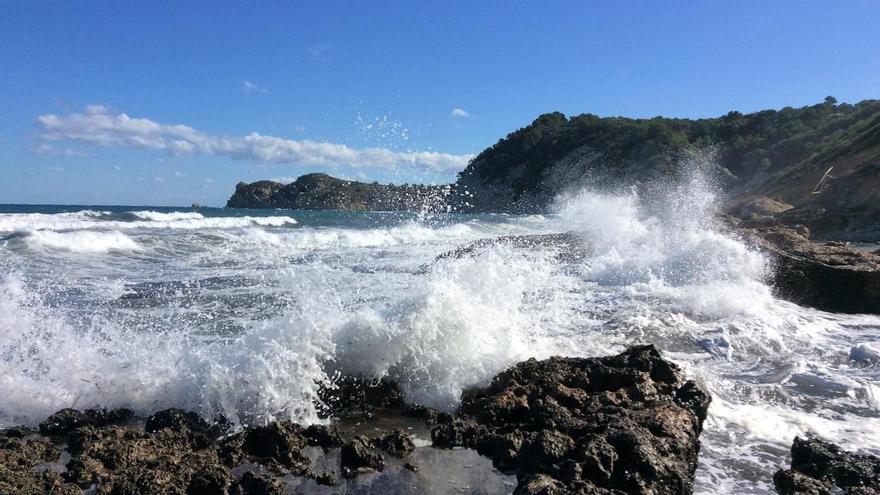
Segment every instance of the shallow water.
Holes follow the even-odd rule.
[[[764,280],[768,270],[763,257],[711,223],[712,195],[692,192],[652,198],[585,192],[560,200],[554,214],[543,216],[482,216],[202,209],[0,206],[0,397],[0,424],[35,423],[61,407],[128,407],[143,415],[172,405],[249,424],[280,418],[316,422],[317,389],[341,371],[398,380],[409,401],[452,410],[463,388],[484,384],[506,366],[529,357],[608,355],[636,343],[652,342],[713,394],[697,479],[697,493],[772,493],[772,473],[786,463],[793,436],[813,433],[851,448],[877,453],[880,442],[880,368],[875,362],[850,360],[853,347],[880,348],[880,317],[831,314],[776,300]],[[549,247],[524,249],[502,244],[483,248],[468,256],[444,259],[421,271],[441,253],[478,239],[574,230],[590,248],[588,259],[572,261]]]

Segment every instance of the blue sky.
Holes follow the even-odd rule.
[[[830,94],[847,103],[880,96],[880,1],[586,2],[377,2],[78,2],[9,0],[0,5],[0,203],[186,205],[194,201],[221,206],[239,180],[292,177],[312,171],[381,182],[446,182],[476,153],[542,113],[558,110],[568,114],[701,117],[817,103]]]

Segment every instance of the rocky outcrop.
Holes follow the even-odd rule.
[[[792,457],[791,468],[780,470],[773,477],[777,492],[781,495],[829,495],[842,492],[847,495],[880,495],[880,458],[867,455],[859,455],[848,452],[833,444],[816,439],[807,439],[795,438],[791,450]]]
[[[487,388],[466,392],[460,412],[455,417],[425,407],[404,405],[396,385],[348,378],[328,396],[340,399],[332,414],[354,414],[360,424],[393,410],[435,425],[431,434],[435,448],[467,446],[490,458],[498,470],[518,476],[517,493],[576,494],[580,493],[685,494],[691,491],[699,444],[698,437],[710,398],[692,382],[683,380],[676,366],[664,360],[652,346],[642,346],[605,359],[557,358],[525,361],[498,375]],[[87,489],[96,494],[279,494],[287,492],[291,479],[323,485],[351,486],[349,478],[382,471],[382,478],[418,471],[422,477],[430,466],[413,464],[416,447],[411,436],[398,428],[370,437],[354,434],[344,440],[333,426],[313,425],[306,428],[285,420],[234,432],[224,421],[207,421],[195,414],[175,409],[163,410],[147,418],[143,429],[129,419],[130,411],[78,411],[66,408],[41,423],[41,433],[19,428],[0,430],[0,493],[41,493],[78,494]],[[322,463],[313,460],[316,446],[326,454]],[[327,470],[328,459],[335,459],[338,469]]]
[[[449,187],[439,186],[407,185],[398,186],[342,180],[320,172],[301,176],[288,185],[270,181],[260,181],[249,184],[242,182],[237,185],[234,193],[225,206],[231,208],[269,208],[313,210],[380,211],[417,211],[443,202]]]
[[[664,360],[652,345],[633,348],[619,355],[605,358],[553,358],[542,361],[530,360],[519,364],[495,377],[490,386],[465,394],[459,416],[433,429],[434,446],[468,446],[491,459],[499,470],[516,474],[519,481],[516,494],[597,494],[602,493],[655,494],[682,494],[691,492],[699,448],[699,437],[711,398],[693,382],[684,380],[676,366]]]
[[[751,229],[747,228],[738,230],[748,240],[770,255],[774,270],[774,284],[779,296],[796,303],[834,312],[857,313],[880,313],[880,255],[868,251],[857,249],[844,242],[814,242],[809,239],[807,230],[775,226]]]

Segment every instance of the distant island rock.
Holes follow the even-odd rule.
[[[450,190],[449,186],[405,185],[386,185],[375,182],[369,183],[339,179],[323,173],[313,173],[299,177],[293,182],[285,185],[279,182],[265,180],[250,183],[240,182],[226,206],[230,208],[269,208],[315,210],[378,211],[407,211],[420,210],[435,204],[444,203],[445,197]]]

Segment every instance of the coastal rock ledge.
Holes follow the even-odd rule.
[[[308,485],[308,493],[345,493],[357,483],[399,477],[394,493],[409,493],[416,478],[436,467],[417,459],[440,459],[423,455],[426,448],[438,453],[473,452],[447,449],[461,446],[490,459],[499,472],[516,476],[515,494],[567,495],[572,494],[691,494],[699,447],[699,436],[710,399],[693,381],[683,380],[679,368],[663,359],[653,346],[640,346],[606,358],[557,358],[524,361],[497,375],[488,387],[465,392],[460,410],[454,415],[402,402],[399,389],[390,381],[352,389],[344,385],[332,391],[344,408],[331,412],[331,421],[343,426],[353,406],[377,428],[369,428],[371,438],[332,424],[304,427],[284,420],[242,430],[219,421],[209,422],[195,414],[175,409],[161,411],[140,422],[127,411],[58,411],[33,430],[22,427],[0,430],[0,493],[31,494],[269,494],[296,493]],[[430,427],[431,447],[398,429],[382,431],[383,417],[406,417]],[[436,493],[460,493],[439,478]]]

